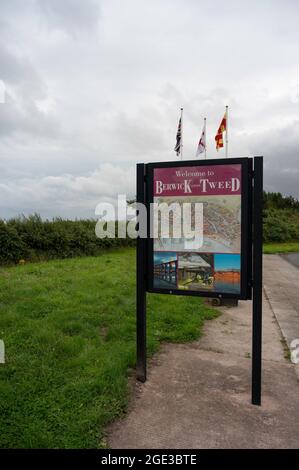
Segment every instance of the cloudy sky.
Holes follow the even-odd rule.
[[[229,156],[265,155],[265,189],[299,196],[299,0],[204,1],[189,0],[0,0],[0,218],[37,212],[43,216],[92,217],[97,203],[114,199],[117,193],[135,194],[135,162],[175,160],[174,145],[180,106],[184,106],[184,158],[194,158],[204,116],[207,116],[208,157],[217,158],[214,137],[227,103],[229,107]]]

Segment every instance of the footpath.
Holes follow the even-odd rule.
[[[286,344],[299,332],[299,316],[295,317],[299,295],[299,270],[277,255],[266,255],[264,260],[263,351],[262,407],[251,405],[251,302],[239,302],[239,307],[221,308],[223,314],[214,320],[206,322],[203,336],[196,342],[181,345],[165,344],[149,364],[148,379],[145,384],[134,383],[129,411],[125,418],[112,424],[107,431],[107,443],[110,448],[177,448],[299,448],[298,424],[299,420],[299,385],[294,366],[290,361]]]
[[[296,252],[285,256],[273,255],[264,256],[264,291],[273,312],[278,323],[280,330],[285,342],[289,349],[293,340],[299,340],[299,267],[298,260],[299,256]],[[295,371],[299,381],[299,365],[295,365]]]

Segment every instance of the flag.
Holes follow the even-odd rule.
[[[217,151],[224,146],[223,141],[223,133],[226,132],[227,128],[227,118],[226,113],[225,113],[218,130],[216,136],[215,135],[216,147]]]
[[[181,127],[182,129],[181,123],[182,125],[182,119],[181,117],[179,121],[178,128],[176,138],[176,144],[174,150],[176,152],[177,156],[179,156],[181,152],[181,143],[182,131]]]
[[[206,138],[205,125],[204,125],[200,139],[198,143],[197,151],[196,153],[196,157],[200,157],[198,156],[205,151],[206,147]]]

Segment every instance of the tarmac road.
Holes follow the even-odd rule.
[[[280,255],[294,266],[298,268],[299,268],[299,253],[295,252],[294,253],[290,253],[282,255]]]
[[[298,270],[299,266],[299,253],[292,253],[285,255],[268,255],[264,256],[264,267],[263,271],[264,287],[265,291],[286,343],[290,347],[292,341],[299,338],[299,274]]]

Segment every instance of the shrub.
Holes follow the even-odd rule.
[[[299,241],[299,211],[290,209],[266,209],[264,213],[263,234],[265,242],[278,242]]]
[[[11,219],[6,222],[0,220],[0,263],[3,264],[15,263],[22,259],[35,261],[43,259],[66,258],[82,256],[94,256],[100,254],[104,249],[129,246],[133,246],[136,242],[130,238],[120,239],[100,239],[96,237],[95,232],[96,220],[70,220],[56,219],[43,221],[37,213],[28,217],[20,217]]]
[[[3,221],[0,221],[0,263],[6,263],[17,262],[22,259],[28,256],[28,250],[20,235],[14,227],[4,223]]]
[[[95,234],[96,220],[66,220],[59,218],[43,221],[37,213],[27,217],[20,217],[11,219],[6,222],[0,220],[0,264],[17,263],[22,259],[29,260],[35,260],[84,256],[94,256],[99,254],[104,250],[112,248],[131,246],[135,246],[135,240],[128,238],[123,239],[117,238],[98,239]],[[263,200],[263,221],[264,229],[263,233],[265,242],[290,242],[299,240],[299,201],[291,197],[285,197],[280,193],[264,193]]]

